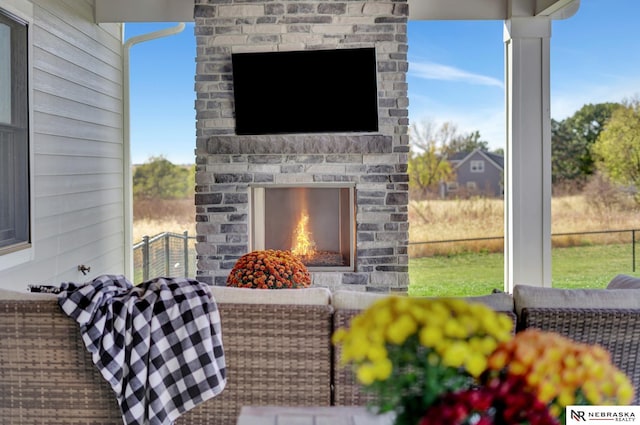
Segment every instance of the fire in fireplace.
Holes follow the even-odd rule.
[[[266,249],[289,250],[299,257],[311,271],[350,271],[354,270],[355,244],[355,187],[343,185],[327,185],[297,186],[267,185],[251,187],[251,229],[250,240],[252,249]]]

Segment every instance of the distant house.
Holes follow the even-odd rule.
[[[440,188],[441,196],[445,198],[449,197],[481,195],[495,197],[503,197],[504,183],[503,177],[504,171],[504,156],[477,149],[471,152],[463,152],[452,155],[449,160],[455,173],[455,181],[443,182]]]

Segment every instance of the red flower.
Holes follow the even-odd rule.
[[[446,394],[435,404],[429,408],[421,420],[419,425],[471,425],[559,425],[558,421],[551,415],[546,405],[539,401],[533,393],[523,390],[525,383],[524,378],[508,375],[502,379],[496,379],[480,387]]]

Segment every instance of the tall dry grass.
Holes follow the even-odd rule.
[[[500,252],[504,249],[502,239],[477,241],[462,243],[441,243],[418,245],[412,244],[418,242],[431,242],[478,238],[504,237],[504,203],[502,199],[475,198],[460,200],[442,200],[412,201],[409,206],[410,238],[411,245],[409,249],[410,256],[417,257],[436,255],[448,255],[463,252]],[[552,234],[577,233],[635,229],[640,229],[640,209],[631,203],[621,203],[601,202],[589,195],[573,195],[575,196],[553,197],[552,202]],[[553,246],[570,246],[628,241],[629,233],[616,233],[607,235],[579,235],[553,236]]]
[[[417,242],[433,242],[464,239],[502,237],[504,233],[504,203],[502,199],[482,198],[471,199],[411,201],[409,207],[410,239],[409,256],[416,257],[439,255],[450,255],[463,252],[502,252],[504,240],[484,240],[462,243],[445,243],[413,244]],[[552,198],[552,234],[635,229],[640,229],[640,209],[632,203],[614,202],[607,198],[600,199],[592,194],[556,197]],[[165,232],[196,234],[195,209],[193,199],[149,201],[134,201],[133,244],[141,241],[144,236],[152,236]],[[603,235],[585,235],[553,236],[553,243],[555,247],[607,243],[628,242],[629,233]]]
[[[193,198],[188,199],[170,200],[135,200],[133,208],[134,221],[133,222],[133,244],[141,241],[144,236],[154,236],[161,233],[170,232],[182,234],[184,231],[188,231],[190,235],[196,235],[195,210],[195,204]]]

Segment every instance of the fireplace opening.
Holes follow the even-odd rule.
[[[354,270],[355,246],[355,203],[354,186],[333,186],[325,185],[303,186],[291,186],[273,185],[251,187],[251,246],[253,250],[264,249],[290,250],[301,259],[310,271],[350,271]]]

